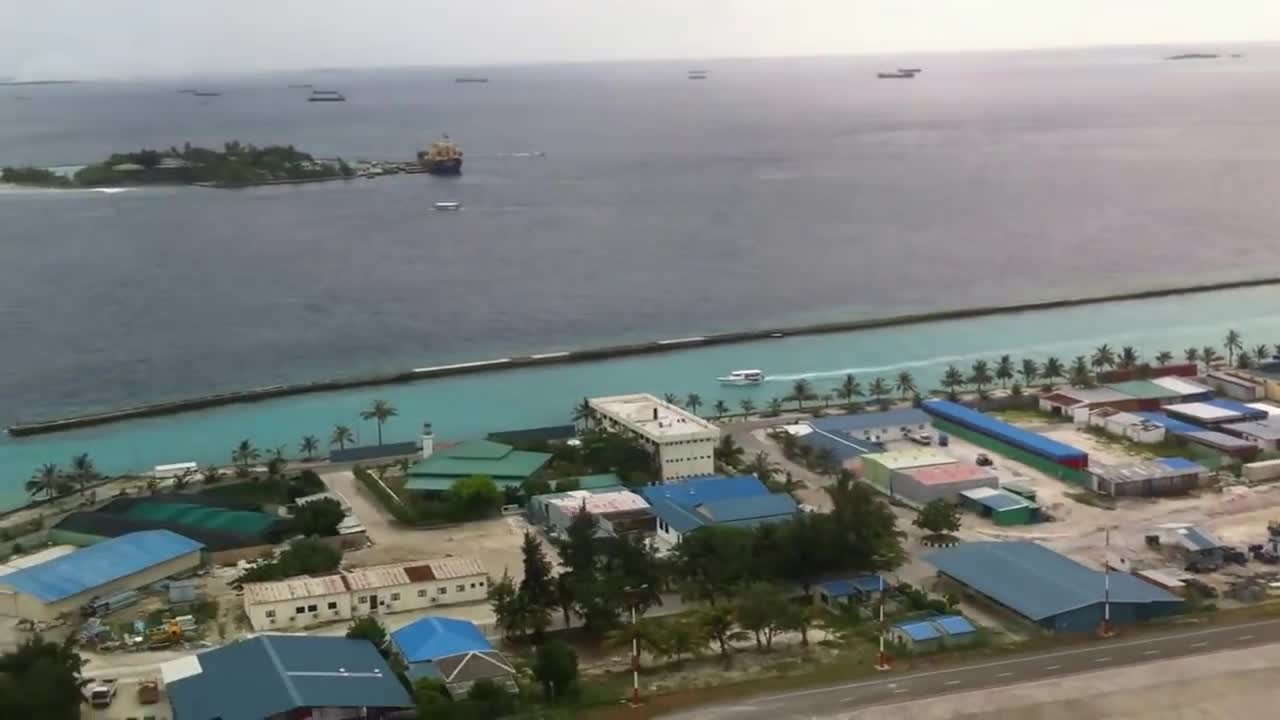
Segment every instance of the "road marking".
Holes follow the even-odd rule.
[[[1209,641],[1199,641],[1201,642],[1192,643],[1188,646],[1193,648],[1206,646],[1209,645]]]
[[[1103,663],[1108,662],[1112,659],[1109,657],[1101,657],[1103,658],[1098,658],[1094,660],[1094,663]]]
[[[1048,671],[1060,669],[1063,666],[1059,665],[1049,665],[1051,666],[1047,666],[1043,669]]]
[[[1004,673],[999,673],[995,676],[998,677],[1009,677],[1014,675],[1014,673],[1012,672],[1002,672]]]
[[[962,682],[959,680],[953,680],[945,682],[945,685],[951,686],[960,684]]]
[[[1249,635],[1243,635],[1236,638],[1238,640],[1242,641],[1254,639],[1256,637],[1255,636],[1251,634]]]
[[[909,692],[909,689],[905,688],[899,688],[892,691],[896,694],[897,693],[904,693]]]
[[[861,699],[859,696],[851,696],[842,699],[841,702],[844,703],[850,703],[855,702]]]
[[[1148,650],[1143,652],[1143,655],[1155,655],[1160,653],[1160,650]]]

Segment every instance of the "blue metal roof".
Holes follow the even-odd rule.
[[[932,622],[922,620],[899,623],[893,626],[904,633],[914,641],[923,641],[935,639],[942,637],[942,633]]]
[[[1201,431],[1202,427],[1173,418],[1162,412],[1141,411],[1132,413],[1140,417],[1165,428],[1167,432],[1181,434]]]
[[[660,485],[646,486],[640,489],[641,494],[652,504],[655,499],[661,498],[686,508],[710,502],[735,498],[769,494],[768,490],[753,474],[739,476],[715,476],[692,478],[676,483]]]
[[[1177,530],[1177,532],[1184,546],[1189,549],[1195,551],[1203,551],[1212,550],[1225,546],[1220,539],[1197,527],[1190,527]]]
[[[869,429],[888,428],[897,428],[905,426],[917,426],[930,423],[930,416],[918,408],[903,408],[883,412],[859,413],[840,416],[825,417],[811,421],[810,425],[829,433],[854,433]]]
[[[833,580],[819,583],[818,587],[829,596],[835,598],[849,597],[858,594],[868,594],[880,592],[882,588],[890,587],[889,583],[884,581],[882,576],[873,574],[844,579]]]
[[[1203,403],[1208,405],[1239,414],[1246,420],[1259,420],[1267,418],[1270,415],[1264,410],[1252,407],[1246,404],[1232,400],[1219,398],[1206,401]]]
[[[839,434],[831,433],[815,427],[814,431],[796,438],[801,442],[817,450],[830,449],[839,463],[867,454],[883,452],[885,447],[878,443],[859,438],[852,438]]]
[[[795,514],[798,508],[794,499],[786,494],[778,493],[717,501],[698,506],[695,510],[708,518],[711,523],[719,524],[730,523]]]
[[[412,699],[370,641],[333,637],[296,635],[262,635],[201,653],[193,657],[199,665],[199,673],[166,681],[166,690],[173,708],[175,720],[259,720],[298,708],[331,707],[407,708],[413,706]]]
[[[1087,459],[1087,452],[1044,436],[1016,427],[985,414],[956,403],[939,399],[931,399],[923,402],[922,407],[928,413],[1054,461]]]
[[[1157,458],[1155,461],[1171,470],[1185,472],[1208,472],[1205,467],[1195,462],[1185,458],[1177,457],[1170,457],[1166,458]]]
[[[468,621],[433,616],[421,619],[392,633],[390,637],[407,663],[427,662],[454,655],[475,651],[493,651],[492,646],[477,626]]]
[[[45,602],[55,602],[81,593],[160,564],[203,549],[202,544],[167,530],[146,530],[118,536],[43,563],[14,572],[0,577],[0,584],[9,586],[20,592],[32,595]]]
[[[977,628],[964,616],[956,615],[945,615],[931,618],[930,617],[929,621],[941,627],[948,636],[955,636],[968,634],[977,632]]]
[[[1104,601],[1104,573],[1093,570],[1036,543],[1020,541],[966,543],[927,555],[924,559],[949,576],[1027,617],[1037,621]],[[1111,602],[1136,604],[1181,602],[1180,598],[1127,574],[1110,573]]]

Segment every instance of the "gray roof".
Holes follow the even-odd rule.
[[[1280,440],[1280,422],[1268,420],[1264,421],[1233,423],[1222,426],[1226,430],[1270,441]]]
[[[914,408],[901,408],[883,412],[860,413],[816,419],[810,422],[811,425],[828,433],[847,433],[876,428],[926,425],[931,422],[931,417],[921,410]]]
[[[1195,467],[1172,467],[1160,461],[1144,461],[1122,465],[1092,464],[1088,470],[1091,474],[1114,483],[1124,483],[1178,477],[1194,473],[1208,472],[1202,466],[1191,464]]]
[[[1119,402],[1133,399],[1132,395],[1106,387],[1098,388],[1059,388],[1052,393],[1076,399],[1081,403],[1090,403]]]
[[[1104,573],[1090,569],[1035,542],[985,542],[967,543],[932,553],[924,558],[942,572],[1023,615],[1037,621],[1104,601]],[[1180,598],[1127,574],[1111,573],[1110,596],[1113,603],[1143,604],[1181,602]]]
[[[1193,551],[1206,551],[1224,547],[1224,543],[1214,535],[1198,527],[1192,527],[1174,530],[1184,548]]]

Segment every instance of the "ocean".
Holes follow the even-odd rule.
[[[468,152],[462,179],[414,176],[250,190],[142,189],[116,193],[0,189],[0,424],[255,386],[716,331],[1073,295],[1275,273],[1280,181],[1278,48],[1256,47],[1240,60],[1162,61],[1160,48],[868,58],[710,61],[708,81],[689,81],[680,62],[481,69],[489,84],[454,84],[455,69],[394,69],[0,88],[0,164],[77,165],[131,148],[225,142],[286,143],[323,157],[406,159],[446,131]],[[712,380],[729,369],[759,366],[775,377],[891,374],[904,366],[929,383],[947,363],[1004,353],[1071,357],[1101,342],[1139,345],[1147,352],[1216,343],[1230,324],[1253,342],[1280,341],[1280,322],[1271,316],[1280,290],[1257,289],[871,332],[785,340],[290,399],[22,440],[0,439],[0,507],[22,501],[21,485],[37,465],[87,450],[112,473],[175,461],[224,462],[243,436],[267,448],[348,422],[371,397],[386,397],[402,408],[387,437],[407,440],[428,420],[445,440],[565,420],[576,397],[607,392],[699,392],[707,402],[786,394],[782,385],[724,392]],[[307,103],[298,82],[342,91],[347,103]],[[926,68],[916,81],[876,81],[873,73],[905,64]],[[189,86],[224,93],[205,100],[176,92]],[[433,212],[435,201],[461,201],[461,213]]]

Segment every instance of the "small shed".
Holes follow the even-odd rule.
[[[840,603],[858,602],[862,603],[876,601],[884,590],[892,587],[881,575],[872,574],[845,578],[832,579],[813,585],[813,595],[824,606],[833,607]]]
[[[927,652],[948,647],[962,646],[973,642],[977,637],[977,628],[965,617],[958,615],[945,615],[903,622],[891,626],[889,636],[892,641],[913,652]]]
[[[1034,523],[1038,516],[1038,506],[1024,498],[1004,490],[981,487],[959,493],[963,507],[991,520],[998,526],[1008,526]]]

